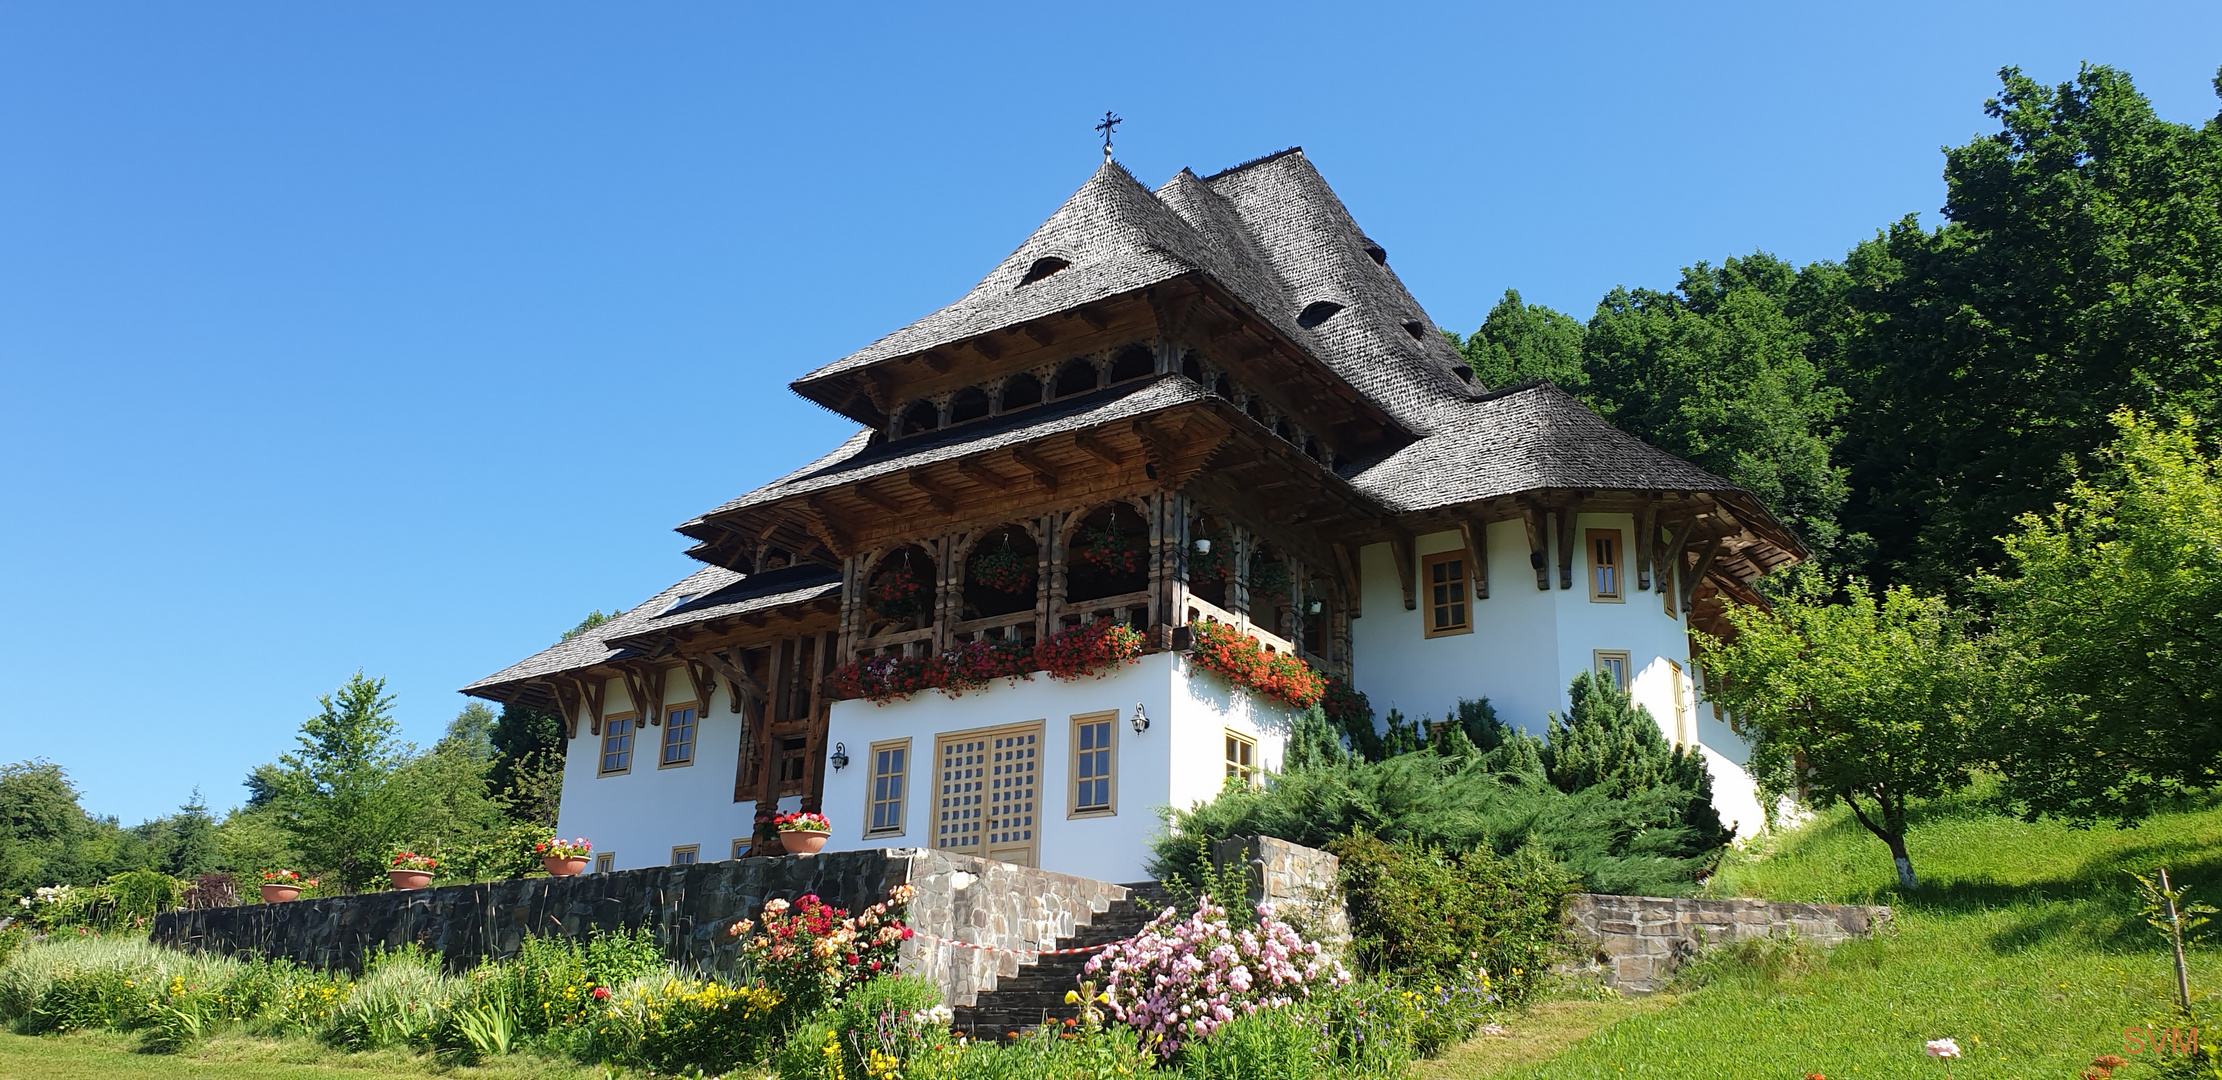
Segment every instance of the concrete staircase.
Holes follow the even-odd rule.
[[[978,994],[975,1005],[954,1008],[954,1027],[978,1039],[997,1039],[1047,1023],[1055,1024],[1078,1015],[1078,1007],[1064,1002],[1065,994],[1078,988],[1083,968],[1095,953],[1025,958],[1016,974],[998,977],[994,990]],[[1131,938],[1170,903],[1170,896],[1158,882],[1128,884],[1129,898],[1114,902],[1071,936],[1057,941],[1056,948],[1082,948]]]

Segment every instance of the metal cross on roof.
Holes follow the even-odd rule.
[[[1124,121],[1108,109],[1103,120],[1094,126],[1094,130],[1102,133],[1104,140],[1104,155],[1107,162],[1112,159],[1112,137],[1115,127]]]

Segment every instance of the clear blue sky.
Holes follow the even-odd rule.
[[[1470,331],[1505,287],[1584,316],[1614,284],[1670,286],[1683,264],[1764,249],[1799,262],[1830,257],[1899,216],[1941,204],[1940,148],[1993,129],[1979,109],[2006,63],[2056,83],[2086,60],[2127,68],[2168,118],[2199,123],[2217,111],[2209,83],[2222,59],[2222,8],[2206,3],[1727,5],[1018,5],[943,16],[918,5],[242,4],[10,3],[0,7],[0,609],[0,762],[42,755],[66,766],[95,810],[132,822],[171,810],[199,786],[218,809],[238,802],[245,771],[285,750],[316,699],[358,668],[389,678],[408,737],[429,744],[464,702],[455,688],[541,648],[590,609],[634,604],[690,570],[672,526],[821,452],[848,430],[783,384],[957,297],[1083,181],[1100,157],[1090,126],[1107,107],[1123,114],[1119,157],[1150,184],[1301,143],[1440,324]]]

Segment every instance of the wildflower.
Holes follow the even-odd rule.
[[[1957,1058],[1961,1057],[1961,1052],[1954,1039],[1950,1038],[1929,1040],[1925,1045],[1926,1052],[1930,1057],[1945,1058]]]
[[[596,986],[591,995],[598,1000],[607,1000],[611,995],[610,990],[606,987]]]

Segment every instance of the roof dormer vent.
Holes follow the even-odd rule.
[[[1312,302],[1302,310],[1297,319],[1299,326],[1308,329],[1317,327],[1343,309],[1344,305],[1331,301],[1323,301]]]
[[[1036,260],[1024,274],[1019,284],[1023,286],[1031,284],[1055,274],[1069,267],[1071,262],[1063,258],[1054,256],[1046,256]]]
[[[1387,260],[1386,250],[1378,244],[1369,240],[1365,243],[1364,251],[1371,259],[1379,265],[1386,266]]]
[[[1425,325],[1421,320],[1413,319],[1403,320],[1401,325],[1408,335],[1416,341],[1424,340]]]

